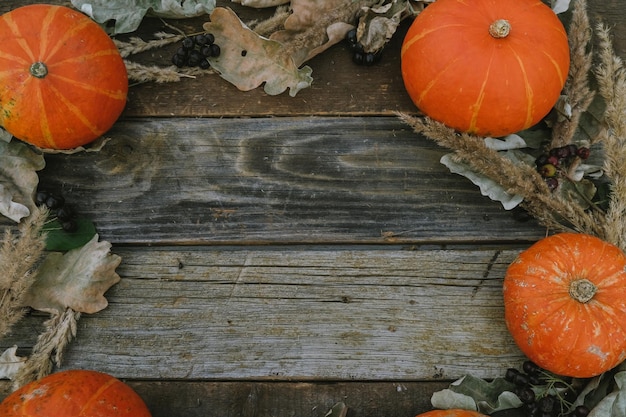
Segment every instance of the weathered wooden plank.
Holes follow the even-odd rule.
[[[499,204],[481,196],[477,188],[463,177],[452,174],[438,161],[444,151],[429,140],[417,135],[395,118],[368,118],[157,119],[140,119],[118,123],[111,132],[112,141],[99,153],[46,156],[47,166],[40,174],[42,188],[62,193],[79,211],[95,222],[103,238],[116,244],[147,243],[215,244],[272,243],[388,243],[391,231],[394,241],[412,243],[457,241],[531,241],[543,236],[544,230],[532,222],[521,222]]]
[[[468,372],[483,377],[501,376],[507,367],[518,365],[523,359],[504,325],[501,285],[505,270],[519,250],[418,250],[386,249],[362,250],[282,248],[251,249],[219,248],[115,248],[124,259],[118,270],[123,280],[109,291],[109,307],[97,314],[83,316],[79,324],[79,336],[65,355],[65,366],[100,370],[125,378],[164,379],[227,379],[330,380],[431,380],[456,378]],[[42,317],[28,317],[15,331],[13,336],[1,341],[0,350],[15,344],[24,348],[33,343]]]
[[[240,381],[236,382],[192,381],[147,381],[125,380],[142,397],[148,406],[153,417],[213,417],[323,417],[335,404],[342,402],[348,406],[350,417],[409,417],[432,409],[429,400],[432,393],[446,387],[449,382],[329,382],[325,383]],[[0,402],[8,391],[8,384],[0,380]]]

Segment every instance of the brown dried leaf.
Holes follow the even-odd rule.
[[[284,44],[291,42],[299,35],[319,22],[321,16],[342,6],[346,0],[293,0],[291,3],[292,14],[286,19],[284,25],[285,29],[274,33],[269,38],[278,41]],[[303,44],[300,49],[295,51],[292,55],[296,65],[300,65],[345,39],[347,32],[355,27],[351,22],[354,16],[351,15],[346,17],[350,22],[334,21],[329,24],[326,29],[326,37],[318,42],[309,44]]]
[[[16,140],[7,143],[3,139],[0,143],[0,213],[14,221],[19,222],[30,214],[35,207],[34,196],[39,180],[36,172],[44,168],[45,162],[42,155],[34,151],[27,145]]]
[[[35,282],[31,287],[25,301],[25,305],[54,314],[60,314],[68,307],[76,311],[86,313],[95,313],[105,308],[109,304],[103,294],[121,279],[115,270],[121,261],[121,257],[110,253],[111,244],[105,241],[99,242],[96,234],[93,239],[82,247],[70,251],[66,253],[53,252],[48,255],[38,270]]]
[[[345,3],[345,0],[292,0],[291,4],[292,14],[285,22],[285,28],[287,31],[300,32],[315,24],[318,19],[326,12],[334,9]]]
[[[211,67],[219,72],[220,76],[233,84],[242,91],[249,91],[265,83],[264,90],[268,95],[277,95],[289,89],[290,96],[294,96],[302,89],[310,86],[313,80],[311,76],[312,70],[309,66],[298,69],[291,56],[285,53],[281,43],[261,37],[244,25],[232,10],[218,7],[211,13],[211,21],[204,24],[204,29],[215,36],[215,42],[221,46],[221,52],[218,58],[210,58]]]
[[[374,53],[383,49],[395,33],[400,22],[404,17],[410,15],[410,5],[408,0],[393,0],[377,7],[369,8],[365,14],[360,18],[357,30],[357,38],[363,46],[364,51]]]

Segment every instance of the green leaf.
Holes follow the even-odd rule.
[[[110,21],[114,21],[114,26],[106,26],[106,30],[112,34],[133,32],[137,29],[146,14],[164,18],[188,18],[211,13],[215,6],[215,0],[182,0],[178,1],[172,0],[72,0],[72,5],[102,25]]]
[[[78,228],[75,232],[68,232],[63,229],[62,224],[56,219],[47,223],[42,230],[47,233],[46,246],[46,250],[51,251],[66,251],[80,247],[89,242],[96,235],[96,229],[94,224],[90,220],[79,217],[75,219]]]

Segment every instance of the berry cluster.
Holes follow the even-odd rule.
[[[35,199],[35,203],[39,206],[46,206],[56,217],[60,223],[64,231],[72,233],[78,230],[78,225],[76,221],[76,214],[73,208],[69,205],[65,203],[65,200],[62,196],[56,195],[46,191],[37,191]]]
[[[582,405],[570,410],[571,405],[570,398],[577,396],[568,382],[546,371],[531,361],[525,361],[522,366],[522,371],[511,367],[506,371],[505,379],[515,385],[514,392],[522,402],[524,412],[527,417],[555,417],[559,416],[576,417],[586,417],[591,410]]]
[[[352,52],[352,58],[353,62],[359,65],[364,65],[369,66],[374,64],[380,61],[382,54],[382,49],[375,52],[365,52],[362,44],[358,41],[357,34],[357,29],[351,29],[346,35],[346,40]]]
[[[203,33],[194,36],[184,38],[181,45],[172,57],[172,63],[180,68],[185,67],[199,67],[203,69],[208,69],[210,64],[207,58],[220,56],[221,50],[219,45],[215,44],[215,38],[213,34],[209,33]]]
[[[564,169],[566,170],[572,163],[575,159],[586,160],[590,155],[590,149],[586,147],[579,147],[574,144],[571,144],[551,149],[546,153],[541,154],[535,161],[537,170],[545,180],[549,188],[553,190],[557,188],[559,184],[557,174]]]

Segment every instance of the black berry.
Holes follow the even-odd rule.
[[[60,221],[66,221],[71,219],[75,216],[75,212],[71,206],[67,204],[65,204],[65,205],[59,208],[56,213],[57,217]]]
[[[182,42],[182,46],[184,49],[191,50],[194,46],[195,44],[193,39],[191,38],[184,38]]]
[[[572,415],[575,417],[588,417],[586,416],[590,413],[590,409],[587,407],[583,405],[579,405],[581,406],[578,406],[573,410]]]
[[[506,371],[505,376],[505,380],[510,382],[514,382],[515,378],[520,374],[520,371],[514,368],[508,368]]]
[[[556,404],[557,406],[557,401],[555,397],[551,395],[547,395],[537,400],[538,406],[540,411],[544,413],[552,413],[555,409]]]
[[[76,232],[78,229],[78,225],[76,221],[72,219],[68,219],[70,220],[64,221],[61,223],[63,230],[70,233]]]
[[[46,191],[37,191],[35,199],[35,203],[39,206],[47,205],[46,204],[46,202],[50,195],[51,194]]]
[[[535,394],[533,390],[529,387],[524,387],[519,389],[516,393],[520,400],[525,404],[530,404],[534,402],[535,402]]]
[[[50,195],[49,195],[45,202],[45,204],[49,209],[54,210],[55,210],[61,207],[65,204],[65,200],[62,196]]]

